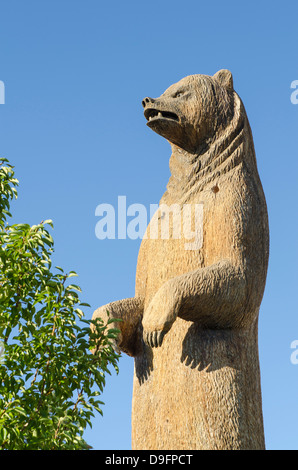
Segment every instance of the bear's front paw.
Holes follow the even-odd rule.
[[[165,335],[167,331],[152,331],[144,330],[143,334],[143,338],[146,344],[153,348],[154,347],[158,347],[162,345],[162,342]]]
[[[172,283],[168,282],[158,290],[149,305],[145,310],[142,322],[143,326],[143,339],[150,347],[157,347],[161,346],[164,336],[170,329],[176,319],[181,302],[174,289]]]
[[[98,308],[94,311],[92,319],[95,320],[96,318],[100,318],[104,321],[105,325],[107,323],[109,319],[113,317],[111,305],[111,303],[110,303],[108,304],[107,304]]]

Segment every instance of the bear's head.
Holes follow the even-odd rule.
[[[213,76],[201,75],[189,75],[167,89],[160,97],[155,99],[147,97],[142,101],[145,117],[150,128],[173,144],[192,153],[199,153],[211,144],[217,137],[230,123],[234,114],[234,95],[232,74],[227,70],[221,70]]]

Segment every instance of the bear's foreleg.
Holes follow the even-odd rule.
[[[201,328],[220,329],[240,328],[245,325],[245,307],[247,296],[247,281],[240,267],[235,267],[231,262],[224,260],[210,266],[196,270],[169,280],[158,290],[144,313],[143,322],[143,337],[145,342],[152,347],[157,347],[161,345],[165,334],[169,331],[177,316],[189,321],[200,322]]]
[[[111,327],[119,329],[120,332],[116,341],[116,346],[122,351],[131,356],[135,355],[137,344],[137,334],[138,326],[143,314],[144,300],[140,298],[135,297],[133,298],[129,298],[112,302],[99,308],[93,313],[92,320],[94,320],[99,317],[103,319],[105,323],[112,318],[119,319],[122,321],[112,323]]]

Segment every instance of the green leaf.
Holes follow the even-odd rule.
[[[71,270],[68,274],[68,278],[73,277],[77,277],[78,275],[76,272],[72,271]]]

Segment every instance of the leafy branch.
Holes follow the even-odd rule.
[[[67,273],[60,267],[52,268],[51,257],[54,250],[54,243],[47,226],[53,228],[52,221],[46,220],[37,225],[19,224],[9,225],[11,199],[17,197],[18,180],[14,176],[14,169],[5,158],[0,163],[0,343],[4,349],[0,363],[0,449],[89,449],[83,437],[84,431],[97,412],[102,414],[102,403],[99,399],[105,385],[105,378],[111,367],[118,371],[119,355],[113,350],[113,343],[119,331],[109,328],[110,319],[105,325],[102,319],[86,320],[81,308],[90,306],[80,301],[81,289],[69,280],[78,275],[73,271]]]

